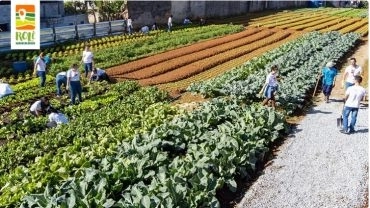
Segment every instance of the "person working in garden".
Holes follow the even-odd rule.
[[[43,87],[45,86],[46,78],[46,64],[44,58],[44,54],[42,53],[41,52],[39,56],[36,60],[34,64],[34,75],[40,77],[40,86]]]
[[[192,23],[188,17],[186,17],[183,22],[184,25],[188,25]]]
[[[57,95],[58,97],[62,95],[61,85],[62,86],[63,84],[66,88],[67,82],[67,75],[66,77],[67,73],[65,72],[60,72],[56,75],[56,79]]]
[[[9,84],[2,82],[4,81],[0,79],[0,98],[2,98],[9,95],[14,94]]]
[[[140,33],[147,34],[149,33],[149,27],[147,26],[143,26],[140,31],[142,32]]]
[[[49,117],[49,122],[46,124],[48,128],[50,128],[55,127],[61,124],[65,124],[68,123],[68,119],[64,114],[53,108],[52,107],[49,111],[50,115],[49,113],[48,119]]]
[[[46,115],[46,113],[50,108],[51,107],[49,103],[49,101],[46,97],[42,97],[41,99],[33,103],[30,108],[30,113],[33,115],[37,116],[41,116]]]
[[[355,79],[355,84],[352,86],[348,87],[345,94],[345,101],[342,118],[343,116],[343,126],[340,132],[346,134],[354,133],[355,132],[354,128],[356,123],[358,111],[359,109],[361,100],[362,100],[366,93],[366,89],[361,86],[360,85],[362,81],[362,77],[357,75],[353,78]],[[351,121],[349,125],[348,124],[349,118],[348,120],[350,113],[351,115]]]
[[[326,104],[327,103],[329,103],[329,99],[332,90],[335,85],[335,81],[337,74],[337,69],[333,66],[336,65],[332,62],[328,62],[322,71],[322,72],[321,76],[323,77],[322,84],[322,90],[325,97]]]
[[[75,101],[77,95],[78,97],[79,102],[82,102],[82,88],[80,80],[80,73],[78,69],[78,65],[77,64],[73,64],[71,68],[67,72],[67,84],[66,89],[69,90],[70,88],[71,99],[71,103],[75,105]]]
[[[267,75],[265,83],[263,87],[260,92],[260,94],[264,93],[265,98],[262,103],[263,106],[267,104],[270,101],[273,108],[275,108],[275,95],[274,95],[278,88],[277,75],[278,69],[277,65],[273,65],[271,68],[271,72]]]
[[[94,68],[92,73],[91,74],[89,83],[91,81],[104,81],[104,80],[108,82],[109,82],[109,78],[105,71],[105,70],[98,68]]]
[[[355,76],[361,76],[362,72],[362,67],[356,64],[356,59],[354,58],[350,58],[350,65],[346,67],[345,71],[343,75],[342,85],[342,89],[344,87],[346,91],[349,88],[347,87],[353,86],[355,83]]]
[[[85,78],[87,78],[88,72],[91,71],[92,71],[93,65],[93,58],[94,56],[91,50],[90,51],[90,46],[86,46],[84,52],[83,50],[82,58],[81,62],[84,64],[85,76]]]

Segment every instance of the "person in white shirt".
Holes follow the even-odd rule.
[[[45,115],[47,111],[48,111],[50,107],[49,100],[47,98],[43,97],[41,99],[33,103],[30,108],[30,112],[32,115],[39,116]]]
[[[127,27],[129,35],[131,35],[133,30],[133,28],[131,16],[129,16],[127,20]]]
[[[67,72],[67,85],[66,87],[67,91],[70,87],[71,99],[71,103],[75,105],[75,101],[77,95],[78,97],[79,102],[82,102],[82,88],[80,80],[80,73],[78,69],[78,65],[77,64],[73,64],[71,68]]]
[[[62,94],[61,86],[63,85],[66,86],[67,84],[67,75],[66,77],[67,73],[65,72],[59,72],[56,76],[56,82],[57,92],[57,96],[61,96]]]
[[[90,49],[90,46],[86,46],[84,51],[83,51],[81,63],[82,61],[84,64],[85,76],[87,79],[88,72],[91,71],[92,71],[93,65],[93,60],[94,56]]]
[[[342,87],[345,87],[345,90],[349,89],[347,88],[354,85],[355,83],[355,76],[361,76],[362,72],[362,67],[356,64],[356,59],[354,58],[350,58],[350,65],[346,67],[344,74],[343,73]]]
[[[14,94],[9,84],[5,83],[3,83],[3,80],[0,80],[0,98],[13,94]]]
[[[40,77],[40,86],[43,87],[45,86],[46,78],[46,64],[44,58],[44,53],[40,53],[39,57],[36,60],[34,64],[34,75]]]
[[[90,81],[88,82],[95,81],[102,81],[104,80],[108,82],[110,81],[108,76],[105,71],[105,70],[98,68],[94,68],[92,72],[90,77]]]
[[[57,111],[56,109],[52,108],[51,108],[49,112],[50,112],[49,117],[48,115],[49,121],[46,126],[50,128],[55,127],[61,124],[67,124],[68,122],[68,118],[62,113]]]
[[[271,72],[267,75],[265,83],[263,87],[260,92],[261,95],[264,91],[264,94],[265,98],[262,103],[263,106],[267,104],[270,101],[273,108],[275,108],[275,97],[274,95],[278,88],[277,75],[278,68],[277,65],[273,65],[271,68]]]
[[[172,19],[173,15],[171,14],[168,19],[168,32],[171,32],[171,29],[173,25],[172,23]]]
[[[362,77],[358,75],[354,77],[355,81],[355,84],[347,89],[345,95],[346,95],[345,100],[344,108],[342,118],[343,116],[343,126],[341,130],[340,131],[345,134],[349,134],[355,132],[354,128],[356,123],[358,111],[359,109],[361,100],[362,100],[366,93],[366,89],[359,85],[362,81]],[[348,124],[348,120],[350,113],[351,115],[351,121],[349,125]]]

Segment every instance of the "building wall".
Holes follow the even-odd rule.
[[[11,19],[10,14],[11,9],[10,5],[0,5],[0,32],[3,31],[10,31],[11,24],[10,26]]]

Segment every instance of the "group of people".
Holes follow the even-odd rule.
[[[356,123],[358,111],[360,106],[361,101],[365,98],[366,90],[361,85],[362,80],[361,73],[362,75],[362,70],[361,66],[357,65],[355,58],[350,58],[350,64],[346,68],[344,72],[342,83],[342,88],[344,88],[345,92],[344,104],[342,114],[343,121],[343,125],[340,132],[346,134],[350,134],[355,132],[354,128]],[[275,108],[275,94],[278,90],[278,65],[273,65],[269,74],[267,75],[265,83],[260,92],[260,94],[264,94],[265,99],[263,100],[262,105],[266,105],[271,102],[272,107]],[[335,63],[330,61],[326,65],[322,70],[318,78],[322,78],[322,91],[324,95],[326,103],[329,103],[332,90],[335,86],[336,77],[339,71],[335,67]],[[351,121],[349,124],[349,117],[351,114]]]
[[[123,28],[124,26],[124,31],[128,33],[130,36],[133,32],[133,22],[131,16],[128,16],[128,18],[124,19]],[[148,34],[150,30],[155,31],[153,30],[158,30],[158,26],[156,22],[154,22],[150,29],[149,26],[145,25],[141,27],[140,32],[144,34]],[[167,22],[167,31],[170,32],[171,32],[173,25],[173,14],[169,15]],[[188,25],[192,24],[192,23],[189,17],[185,17],[183,23],[183,25]],[[205,20],[204,18],[200,18],[200,26],[205,25]]]
[[[76,98],[78,98],[79,102],[82,102],[82,93],[81,76],[78,64],[74,63],[69,70],[60,72],[56,76],[56,85],[57,91],[56,93],[58,97],[63,94],[62,85],[64,85],[67,91],[70,91],[71,103],[74,104],[76,103]],[[91,72],[89,80],[89,84],[92,81],[109,81],[109,77],[104,70],[99,68],[95,68],[93,63],[94,57],[93,52],[91,51],[89,46],[86,46],[82,54],[81,62],[83,65],[85,78],[87,78],[89,72]],[[47,69],[48,64],[50,64],[51,60],[46,58],[43,53],[40,53],[39,57],[37,57],[34,63],[34,75],[40,77],[40,86],[43,87],[45,86]]]
[[[68,118],[62,113],[50,105],[48,98],[44,97],[42,97],[42,98],[33,103],[30,108],[30,113],[35,116],[37,117],[44,116],[49,113],[48,119],[48,123],[45,125],[50,128],[55,127],[61,124],[65,124],[68,123]]]

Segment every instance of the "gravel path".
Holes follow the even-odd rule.
[[[343,103],[339,101],[339,97],[333,97],[336,101],[334,100],[329,103],[322,102],[313,107],[297,127],[292,135],[288,137],[271,165],[265,168],[264,172],[248,190],[242,200],[236,207],[261,208],[309,208],[324,207],[328,208],[347,207],[363,207],[366,199],[368,183],[368,109],[365,105],[360,109],[357,121],[355,134],[347,135],[340,133],[336,126],[336,118],[339,116]]]

